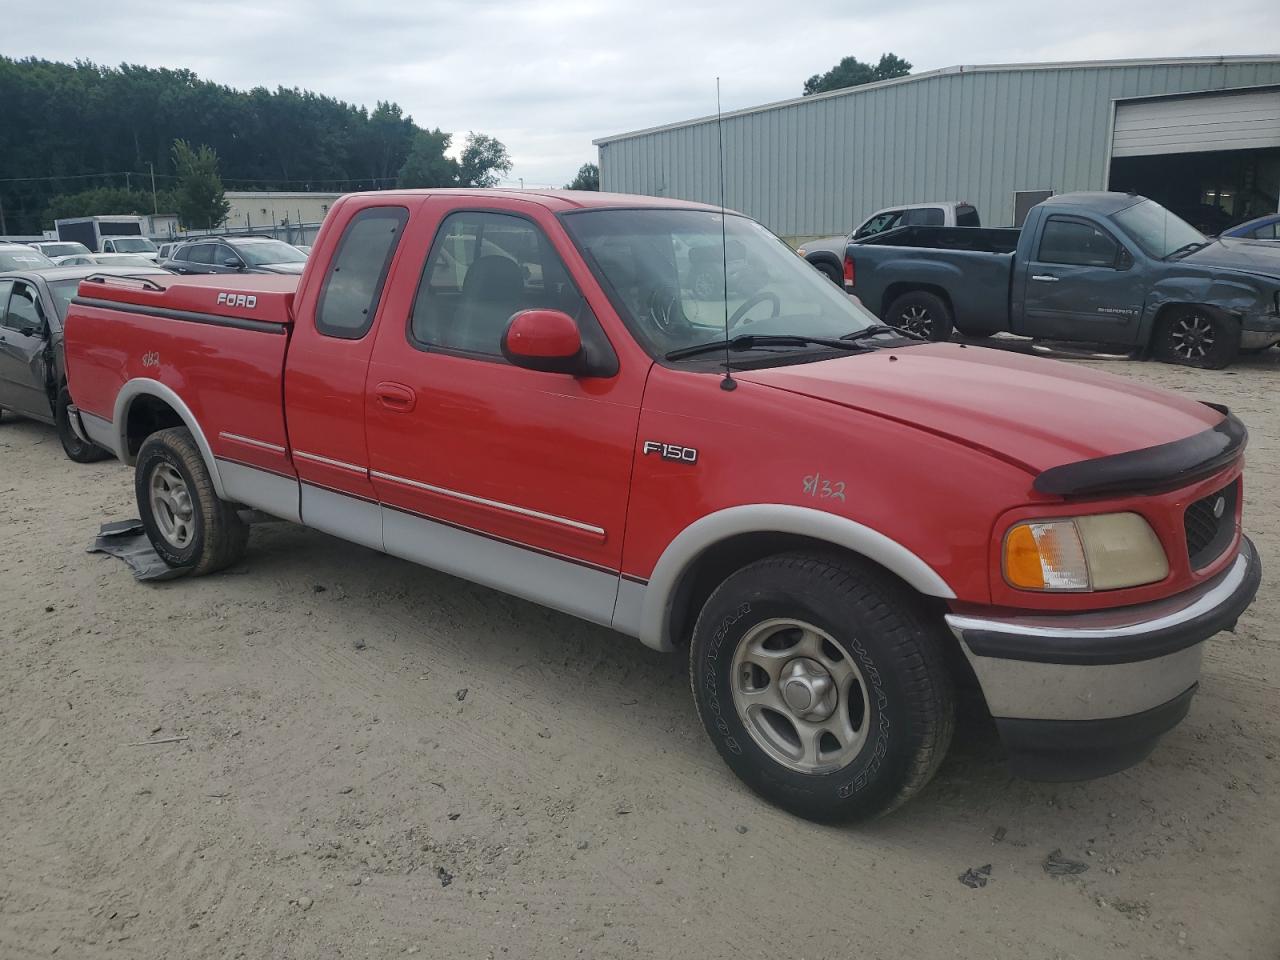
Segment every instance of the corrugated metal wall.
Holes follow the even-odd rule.
[[[841,233],[875,210],[890,204],[951,199],[975,202],[985,224],[1013,223],[1015,190],[1052,189],[1056,192],[1105,188],[1113,99],[1280,84],[1280,57],[1143,64],[1092,64],[1054,67],[956,68],[915,79],[795,101],[724,118],[725,204],[750,215],[786,238]],[[715,119],[598,141],[603,190],[720,202]]]

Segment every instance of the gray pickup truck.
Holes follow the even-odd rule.
[[[1005,332],[1041,339],[1111,345],[1142,350],[1165,361],[1210,368],[1229,365],[1240,351],[1260,351],[1280,342],[1280,251],[1275,244],[1228,238],[1209,239],[1157,203],[1135,195],[1097,192],[1058,195],[1032,208],[1023,229],[904,226],[846,247],[845,286],[885,322],[935,340],[949,339],[954,328],[971,337]]]

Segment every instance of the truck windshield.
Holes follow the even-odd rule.
[[[303,262],[307,259],[305,254],[292,245],[276,240],[263,240],[259,241],[237,243],[235,249],[249,265],[258,266],[272,264]]]
[[[564,223],[629,327],[654,356],[664,356],[676,349],[725,340],[727,314],[730,338],[742,335],[839,338],[877,325],[877,319],[810,266],[768,230],[744,216],[725,215],[723,247],[721,213],[701,210],[588,210],[564,215]]]
[[[152,253],[157,251],[156,245],[149,239],[142,237],[112,237],[111,240],[115,251],[123,253]]]
[[[1149,200],[1143,200],[1115,214],[1113,218],[1120,227],[1150,257],[1163,259],[1182,249],[1193,249],[1208,242],[1206,237],[1189,224],[1159,204]]]

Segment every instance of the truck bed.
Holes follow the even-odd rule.
[[[858,246],[869,245],[924,248],[946,250],[999,253],[1011,253],[1016,250],[1021,232],[1019,228],[907,226],[893,229],[856,242]]]
[[[286,452],[287,442],[282,402],[284,360],[292,324],[292,306],[298,277],[267,275],[182,277],[90,278],[81,283],[74,309],[68,312],[67,363],[70,391],[92,440],[116,451],[127,462],[136,452],[125,438],[127,427],[118,417],[141,382],[166,399],[175,410],[187,409],[204,428],[210,456],[232,465],[241,464],[290,476],[294,473]],[[247,443],[234,432],[236,424],[254,423],[257,442]],[[133,406],[129,416],[146,416],[147,405]],[[234,469],[222,473],[224,482]]]
[[[950,306],[957,328],[965,334],[983,335],[1009,329],[1011,281],[1020,230],[1012,228],[905,227],[888,231],[864,242],[848,244],[847,255],[853,262],[853,291],[867,307],[883,319],[896,299],[913,289],[940,293]]]

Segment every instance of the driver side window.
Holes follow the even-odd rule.
[[[1115,240],[1101,228],[1080,220],[1051,217],[1045,225],[1040,243],[1038,258],[1040,262],[1084,266],[1115,267],[1119,261],[1120,248]]]
[[[501,358],[501,341],[512,315],[526,309],[545,308],[560,310],[577,319],[584,301],[549,240],[535,223],[521,217],[493,212],[461,211],[449,215],[443,222],[424,266],[409,325],[410,340],[421,346]]]
[[[5,328],[21,333],[38,332],[42,330],[44,322],[36,291],[30,285],[20,282],[14,282],[3,317],[2,324]]]

